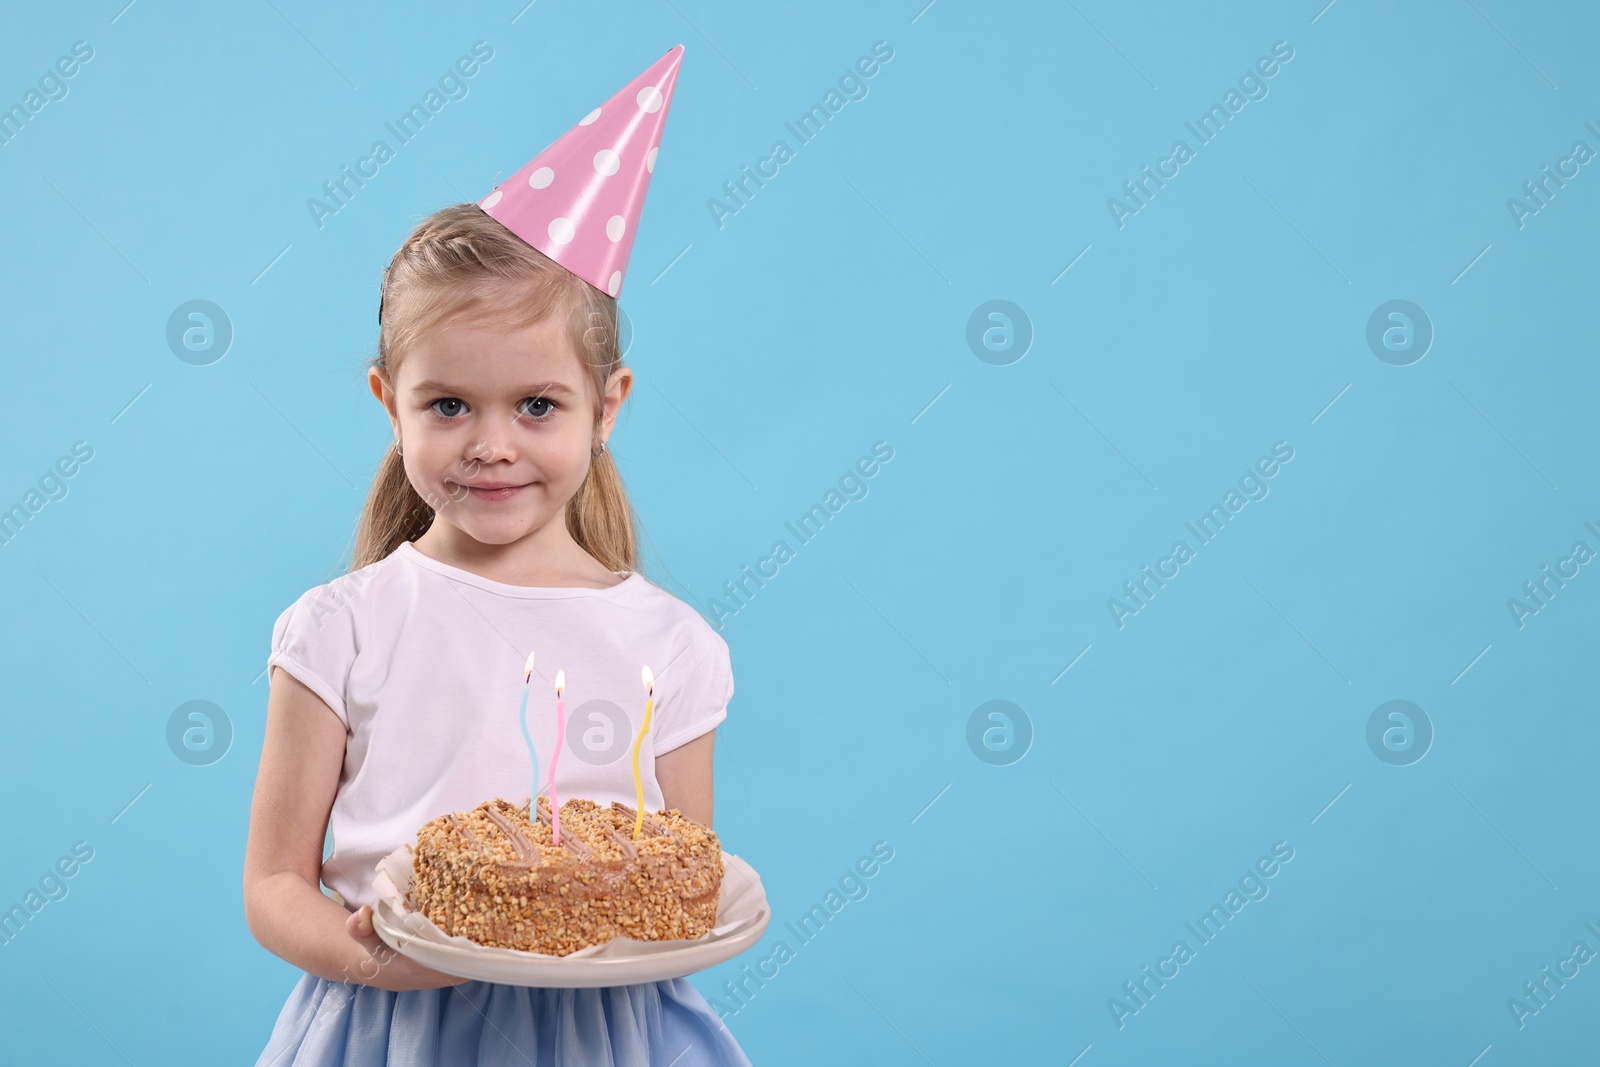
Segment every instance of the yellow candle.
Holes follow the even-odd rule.
[[[639,837],[642,826],[644,798],[641,775],[639,769],[639,755],[645,733],[649,731],[653,707],[653,676],[648,666],[643,666],[641,674],[643,683],[647,691],[647,702],[643,722],[634,744],[632,754],[633,775],[636,788],[636,820],[632,835],[635,840]]]

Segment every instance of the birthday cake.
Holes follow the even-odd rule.
[[[482,945],[562,956],[622,936],[643,941],[699,938],[715,926],[724,864],[716,833],[672,809],[644,814],[638,839],[633,837],[637,811],[619,802],[606,807],[581,797],[567,800],[560,807],[560,846],[553,843],[553,818],[547,797],[540,795],[533,821],[528,808],[497,798],[468,811],[442,815],[421,827],[413,851],[414,876],[407,903],[410,909],[424,915],[447,934],[462,936]]]

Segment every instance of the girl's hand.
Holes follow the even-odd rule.
[[[429,968],[399,953],[382,940],[373,928],[370,905],[364,905],[350,914],[346,923],[346,931],[367,951],[367,958],[357,967],[357,973],[346,980],[397,992],[445,987],[464,983],[470,979]]]

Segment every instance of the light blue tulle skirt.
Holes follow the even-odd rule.
[[[473,1067],[750,1067],[749,1061],[717,1014],[686,978],[603,988],[533,988],[478,981],[436,989],[394,992],[362,984],[332,981],[306,973],[295,987],[283,1008],[256,1067]]]

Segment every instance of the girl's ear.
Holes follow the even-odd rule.
[[[631,369],[625,366],[619,368],[611,374],[607,382],[603,404],[603,421],[608,425],[613,422],[622,404],[630,393],[633,382],[633,374]]]
[[[396,401],[392,385],[383,369],[376,366],[371,366],[368,373],[369,387],[375,396],[386,409],[392,422],[398,422]]]

